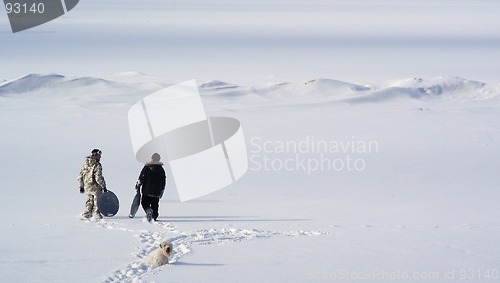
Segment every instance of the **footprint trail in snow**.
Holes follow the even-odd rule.
[[[97,227],[114,230],[132,232],[139,238],[140,246],[137,247],[137,251],[133,253],[138,259],[130,263],[125,267],[116,270],[102,281],[103,283],[122,282],[135,282],[133,283],[147,282],[146,277],[152,273],[161,271],[165,267],[152,268],[142,263],[142,259],[152,251],[164,240],[169,240],[172,244],[174,248],[172,255],[169,260],[169,263],[175,265],[183,257],[191,252],[195,245],[219,245],[232,242],[239,242],[257,239],[266,239],[281,236],[318,236],[326,233],[315,231],[290,231],[284,232],[259,230],[255,229],[224,228],[220,229],[206,229],[189,232],[178,231],[177,227],[171,223],[165,222],[158,222],[153,225],[159,228],[156,232],[145,230],[137,230],[120,227],[117,222],[99,221]]]

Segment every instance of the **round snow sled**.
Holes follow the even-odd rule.
[[[103,216],[110,217],[114,216],[118,211],[119,209],[119,201],[116,195],[112,192],[108,190],[107,192],[102,193],[98,196],[97,201],[98,208],[100,212]]]

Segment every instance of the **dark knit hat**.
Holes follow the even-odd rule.
[[[93,149],[91,153],[91,157],[96,159],[100,159],[102,154],[102,151],[98,149]]]

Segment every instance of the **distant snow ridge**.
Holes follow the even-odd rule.
[[[328,79],[316,79],[305,82],[304,85],[311,86],[313,86],[320,90],[324,90],[335,89],[339,90],[342,92],[347,92],[351,91],[354,92],[365,91],[370,90],[370,88],[366,86],[356,84],[348,83],[336,80]]]
[[[250,94],[249,87],[244,87],[229,83],[217,80],[214,80],[209,82],[199,85],[199,90],[201,95],[207,97],[215,97],[224,99],[228,98],[232,99],[237,98],[244,95]]]
[[[221,81],[217,80],[213,80],[213,81],[208,82],[200,85],[200,88],[203,89],[219,90],[224,89],[232,89],[239,88],[239,86]]]
[[[62,75],[56,74],[45,75],[37,74],[29,74],[13,81],[7,82],[0,86],[0,94],[9,93],[23,93],[28,92],[35,91],[42,88],[49,88],[53,87],[64,80],[66,78]]]
[[[253,88],[253,91],[261,95],[266,95],[277,98],[289,99],[292,98],[300,99],[302,98],[307,99],[311,102],[321,102],[327,100],[336,100],[348,97],[355,94],[364,93],[370,90],[370,88],[362,85],[348,83],[336,80],[326,79],[313,79],[305,82],[297,83],[281,83],[263,87],[257,87]]]
[[[243,107],[276,104],[299,104],[333,102],[339,102],[355,104],[380,102],[404,99],[413,99],[424,100],[440,98],[462,101],[470,101],[496,99],[500,98],[500,86],[493,87],[481,82],[469,80],[458,77],[437,77],[432,79],[412,78],[392,81],[375,85],[366,85],[349,83],[336,80],[320,78],[297,83],[276,83],[268,85],[248,87],[215,80],[204,83],[199,86],[201,94],[208,98],[214,98],[223,103],[229,102],[242,105]],[[73,97],[78,95],[93,96],[98,100],[104,96],[124,95],[125,93],[146,94],[163,86],[166,82],[153,82],[154,78],[140,73],[128,72],[115,76],[119,81],[110,80],[94,77],[87,77],[69,78],[59,74],[29,74],[23,77],[9,81],[0,81],[0,95],[27,93],[64,94],[71,93]]]
[[[413,99],[427,99],[436,98],[451,99],[461,101],[469,101],[495,99],[500,97],[500,90],[497,88],[493,88],[482,82],[473,81],[458,77],[438,77],[428,80],[420,78],[415,78],[392,81],[377,87],[373,87],[369,94],[364,96],[349,98],[343,101],[353,103],[364,103],[388,101],[396,99],[412,98]]]
[[[125,267],[117,270],[111,275],[104,279],[102,283],[121,282],[147,282],[146,277],[152,272],[158,272],[167,267],[152,268],[142,263],[142,259],[158,247],[160,243],[166,239],[173,244],[174,250],[169,260],[170,265],[178,263],[181,258],[192,252],[192,247],[198,245],[220,245],[228,243],[236,243],[249,240],[270,238],[280,236],[317,236],[325,234],[324,232],[314,231],[287,231],[283,232],[273,231],[266,231],[250,228],[243,229],[235,228],[211,229],[205,229],[192,232],[180,232],[175,225],[167,222],[157,222],[155,226],[161,227],[161,231],[155,232],[144,230],[136,231],[126,228],[117,227],[115,222],[100,221],[97,226],[107,229],[134,232],[143,246],[138,248],[139,252],[133,253],[139,258]]]
[[[452,78],[438,78],[424,82],[422,87],[428,95],[436,96],[445,95],[449,95],[454,98],[460,100],[466,100],[470,99],[475,100],[484,100],[494,98],[499,96],[499,92],[498,89],[490,88],[486,83],[469,80],[457,77]]]
[[[112,81],[108,81],[100,78],[89,77],[69,78],[59,74],[50,74],[46,75],[40,74],[30,74],[11,81],[5,81],[0,84],[0,95],[29,93],[46,92],[51,93],[62,92],[62,93],[73,90],[83,90],[89,87],[95,87],[95,90],[99,91],[105,89],[102,87],[111,87],[115,85]]]
[[[213,81],[200,86],[202,93],[208,94],[213,97],[230,97],[235,99],[251,95],[273,100],[268,103],[283,103],[287,104],[302,103],[343,102],[354,104],[361,103],[371,103],[405,99],[415,99],[422,100],[436,98],[457,100],[461,101],[494,99],[500,97],[500,91],[498,87],[491,87],[481,82],[468,80],[458,77],[438,77],[429,80],[414,78],[391,81],[387,83],[369,86],[367,85],[355,84],[329,79],[314,79],[299,83],[279,83],[263,86],[243,87],[219,81]],[[252,105],[251,101],[245,105]]]

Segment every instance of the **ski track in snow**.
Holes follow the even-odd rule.
[[[249,240],[260,239],[267,239],[279,236],[285,237],[304,236],[319,236],[327,233],[318,231],[286,231],[282,232],[276,231],[267,231],[249,228],[247,229],[231,228],[213,229],[205,229],[192,232],[180,232],[174,224],[167,222],[155,222],[153,225],[160,228],[160,232],[155,232],[147,230],[137,230],[121,227],[119,223],[106,220],[88,221],[88,222],[95,223],[98,228],[129,232],[134,234],[139,240],[140,246],[136,247],[137,251],[132,253],[138,258],[123,268],[118,269],[104,279],[102,283],[123,282],[128,282],[135,283],[148,282],[146,279],[148,275],[161,271],[163,267],[153,268],[142,263],[142,259],[152,251],[157,248],[162,241],[166,239],[172,243],[174,250],[172,255],[169,260],[169,264],[174,265],[183,257],[192,251],[193,246],[200,245],[220,245],[231,242],[235,243]]]

